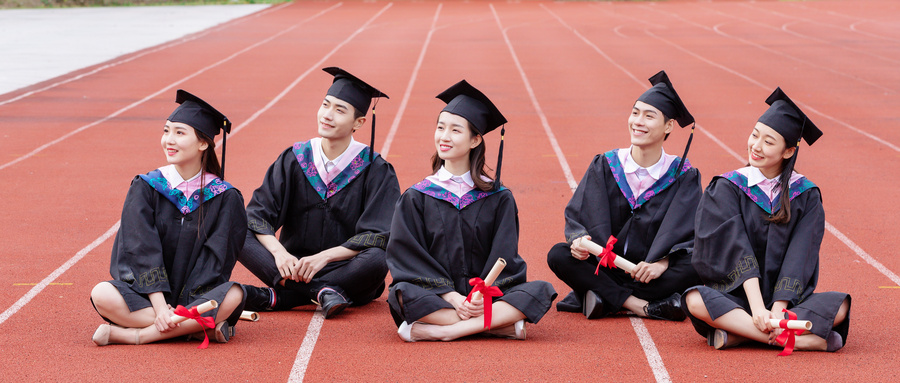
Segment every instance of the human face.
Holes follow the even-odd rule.
[[[670,133],[674,128],[675,119],[671,119],[666,123],[663,113],[654,107],[638,100],[634,105],[628,120],[628,126],[632,145],[640,147],[655,146],[661,146],[665,138],[666,134]]]
[[[792,156],[796,147],[786,148],[786,143],[783,137],[776,131],[772,128],[760,122],[757,122],[748,140],[748,161],[750,165],[760,169],[765,176],[770,179],[774,178],[780,174],[782,169],[782,162]]]
[[[349,139],[354,131],[360,127],[365,122],[365,117],[354,118],[355,111],[354,107],[347,102],[330,95],[327,95],[318,109],[317,117],[318,121],[318,133],[321,137],[333,140]]]
[[[468,121],[463,117],[447,112],[441,112],[438,121],[434,136],[435,144],[438,155],[445,163],[452,162],[461,164],[468,161],[469,152],[480,144],[482,140],[481,136],[473,133],[472,129],[470,129]],[[468,164],[462,168],[468,169]]]
[[[167,120],[164,127],[161,141],[161,145],[164,150],[168,163],[185,168],[199,168],[203,152],[208,148],[208,144],[200,140],[194,128],[187,124],[176,122],[172,122]]]

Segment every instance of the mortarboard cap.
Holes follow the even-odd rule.
[[[506,119],[497,108],[484,94],[464,80],[462,80],[441,93],[436,97],[447,103],[446,107],[442,110],[462,117],[471,123],[473,127],[479,134],[483,135],[506,123]]]
[[[388,96],[380,91],[344,70],[337,67],[328,67],[322,69],[326,72],[334,76],[333,82],[326,94],[333,96],[349,103],[356,109],[363,114],[367,113],[372,99],[380,97],[389,98]]]
[[[683,129],[690,124],[695,122],[694,118],[684,104],[672,85],[665,71],[660,71],[649,79],[652,87],[643,93],[637,100],[648,104],[658,109],[668,118],[674,118]]]
[[[232,125],[231,121],[225,116],[210,105],[198,97],[184,90],[180,89],[176,92],[176,103],[180,104],[171,114],[167,121],[183,123],[188,125],[201,132],[212,140],[222,130],[226,133],[223,137],[223,141],[221,165],[221,174],[217,175],[224,179],[226,142],[227,133],[230,133]]]
[[[179,89],[176,94],[176,103],[180,104],[171,114],[168,118],[169,121],[183,123],[192,127],[206,135],[207,137],[212,138],[219,134],[220,130],[224,130],[226,133],[230,132],[232,125],[228,118],[207,103],[201,99],[186,91]]]
[[[765,101],[770,106],[757,121],[764,124],[779,132],[785,140],[788,147],[792,147],[800,141],[801,137],[806,141],[808,145],[812,145],[823,133],[782,90],[779,86]]]

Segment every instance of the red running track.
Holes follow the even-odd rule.
[[[900,4],[890,1],[826,1],[808,2],[543,3],[315,2],[280,5],[154,51],[134,52],[142,56],[8,103],[4,101],[95,69],[90,68],[0,97],[0,228],[0,311],[0,358],[7,367],[0,381],[189,380],[191,373],[204,370],[224,381],[474,381],[584,381],[606,377],[621,381],[729,381],[743,378],[860,381],[897,381],[900,305],[900,259],[894,256],[900,237],[893,232],[898,216],[900,139],[895,112],[900,90]],[[443,104],[433,96],[463,77],[491,95],[508,118],[504,182],[514,191],[520,210],[522,256],[530,263],[530,278],[551,281],[562,296],[570,291],[546,267],[546,251],[563,237],[563,209],[592,156],[626,144],[625,124],[631,103],[647,87],[646,78],[662,68],[668,72],[700,124],[689,159],[703,173],[703,181],[744,164],[746,133],[765,108],[763,100],[778,85],[799,102],[826,135],[813,147],[804,147],[798,168],[823,189],[828,227],[821,254],[819,291],[846,291],[855,297],[848,345],[838,353],[801,352],[778,358],[776,349],[754,346],[722,351],[712,350],[690,325],[622,317],[593,321],[551,310],[538,325],[530,325],[526,342],[473,338],[451,343],[403,343],[396,335],[384,298],[325,322],[311,310],[265,314],[259,323],[241,323],[232,342],[200,351],[191,343],[176,341],[147,346],[94,347],[89,338],[101,321],[89,304],[89,290],[107,278],[111,241],[130,178],[161,165],[158,124],[171,111],[174,89],[183,88],[202,94],[238,125],[228,150],[228,178],[248,199],[279,152],[292,143],[313,136],[316,106],[331,79],[318,69],[333,64],[366,78],[393,97],[378,104],[379,124],[376,147],[394,164],[403,189],[427,175],[433,121]],[[688,132],[677,131],[666,149],[679,155]],[[257,283],[240,265],[233,276],[238,282]],[[499,137],[487,135],[491,165]]]

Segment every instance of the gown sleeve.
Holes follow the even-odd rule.
[[[700,173],[695,167],[681,174],[677,183],[674,197],[666,210],[658,214],[665,214],[647,255],[646,262],[654,262],[669,256],[682,257],[689,255],[694,245],[694,222],[701,195]]]
[[[286,207],[284,206],[291,197],[290,189],[291,175],[293,169],[291,165],[297,162],[293,155],[292,148],[287,148],[268,169],[260,187],[255,190],[246,210],[249,230],[257,234],[270,235],[275,235],[276,231],[284,224]]]
[[[204,234],[207,239],[203,242],[190,279],[194,280],[193,286],[202,286],[208,289],[213,288],[229,280],[239,254],[246,238],[247,226],[247,220],[241,193],[236,189],[231,189],[214,198],[221,198],[220,210],[214,212],[210,211],[204,218]]]
[[[824,210],[822,205],[821,194],[816,187],[803,193],[802,197],[792,200],[792,209],[794,214],[790,220],[797,220],[790,236],[785,254],[773,292],[773,301],[784,300],[794,306],[811,294],[816,287],[820,246],[824,236]],[[803,209],[797,209],[793,207],[797,203],[804,203]]]
[[[364,176],[365,183],[364,208],[356,224],[356,234],[343,243],[342,246],[352,250],[361,251],[371,247],[385,249],[388,241],[394,209],[400,196],[399,184],[393,167],[379,156],[374,159],[372,164],[367,167],[368,174]]]
[[[481,273],[481,278],[485,278],[499,258],[503,258],[507,264],[497,278],[494,284],[502,289],[526,282],[527,265],[518,253],[518,244],[519,226],[517,206],[511,192],[507,190],[500,195],[489,198],[501,198],[496,210],[494,220],[495,224],[490,253]]]
[[[439,295],[456,290],[450,274],[428,251],[428,236],[427,229],[424,219],[424,199],[429,198],[414,189],[408,189],[400,198],[395,209],[391,226],[391,232],[386,251],[386,258],[394,283],[401,282],[407,282],[416,285]]]
[[[604,155],[596,155],[577,187],[575,192],[566,207],[564,213],[566,222],[565,227],[566,240],[570,245],[574,239],[590,234],[595,243],[601,241],[604,243],[611,234],[612,229],[610,225],[610,204],[606,184],[602,178],[604,162]]]
[[[719,291],[729,292],[739,287],[748,279],[760,276],[759,267],[745,226],[741,208],[742,193],[727,179],[715,177],[700,200],[695,221],[695,244],[692,263],[705,284]]]
[[[170,288],[164,262],[162,245],[156,223],[157,212],[155,211],[157,194],[141,177],[134,177],[126,197],[121,217],[121,222],[112,252],[110,271],[112,278],[129,284],[132,289],[138,293],[147,294],[158,292],[170,293]]]

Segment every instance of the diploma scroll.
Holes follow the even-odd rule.
[[[803,320],[788,320],[772,319],[768,319],[772,327],[779,328],[784,328],[794,330],[805,330],[809,331],[812,329],[812,325],[811,321]],[[786,327],[782,327],[781,324],[782,321],[786,321]]]
[[[484,280],[484,285],[488,287],[492,286],[496,279],[502,271],[506,265],[506,261],[502,258],[498,258],[498,259]],[[474,292],[472,295],[472,300],[479,300],[483,298],[482,293],[478,292]]]
[[[243,310],[239,319],[242,320],[255,322],[259,320],[259,315],[257,312]]]
[[[587,249],[589,253],[599,256],[605,252],[605,248],[590,240],[588,240],[583,237],[578,239],[582,240],[581,241],[581,246]],[[615,256],[613,253],[614,258],[613,262],[616,267],[626,272],[630,273],[636,265],[628,260],[620,256]]]
[[[197,306],[196,305],[197,313],[202,314],[218,307],[218,303],[214,300],[211,300]],[[191,318],[178,315],[172,315],[171,319],[173,323],[179,323]]]

